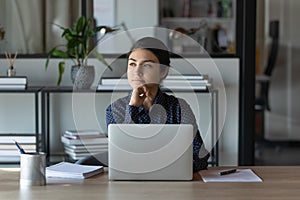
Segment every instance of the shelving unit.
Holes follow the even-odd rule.
[[[41,104],[42,110],[42,126],[43,138],[43,145],[44,149],[43,150],[47,155],[47,159],[48,163],[52,163],[52,157],[50,145],[50,134],[52,131],[50,126],[51,112],[51,95],[55,94],[70,93],[104,93],[111,94],[112,92],[121,93],[127,92],[127,90],[94,90],[96,89],[86,90],[74,91],[72,87],[46,87],[41,90],[42,106]],[[218,91],[213,89],[209,90],[211,91],[205,90],[197,90],[191,91],[197,93],[204,93],[208,95],[210,100],[211,124],[212,124],[209,128],[208,132],[211,133],[211,137],[209,140],[210,144],[207,145],[211,148],[211,156],[209,162],[210,165],[214,166],[218,166],[219,162],[218,160],[219,154],[217,133],[218,127],[217,123],[218,123]],[[177,92],[178,94],[183,93],[187,92],[183,90],[174,90],[170,91],[165,88],[164,92]]]
[[[170,29],[170,31],[175,30],[192,38],[195,41],[189,41],[188,38],[178,34],[172,38],[169,33],[169,47],[176,53],[194,53],[194,51],[199,51],[200,44],[207,52],[209,54],[217,53],[222,54],[236,54],[236,48],[235,46],[236,42],[236,15],[235,11],[236,5],[236,0],[197,0],[179,1],[175,4],[170,0],[159,0],[160,18],[160,26]],[[190,12],[186,15],[185,6],[189,7]]]
[[[8,132],[10,133],[3,133],[2,129],[0,135],[10,138],[11,136],[11,144],[8,146],[14,146],[13,140],[14,136],[22,139],[24,137],[24,140],[28,140],[25,137],[35,135],[36,138],[35,143],[36,147],[36,151],[40,151],[41,149],[40,138],[42,134],[39,131],[39,92],[40,92],[42,88],[40,87],[28,87],[27,89],[23,90],[0,90],[0,95],[2,96],[3,95],[16,94],[21,97],[17,100],[22,102],[22,95],[34,94],[33,95],[33,99],[34,107],[33,105],[34,115],[33,119],[34,121],[34,130],[30,133],[21,133],[15,132],[14,127],[11,128],[13,129]],[[9,155],[0,155],[1,158],[0,163],[18,163],[19,161],[19,156],[9,156],[6,161],[3,157],[7,156]],[[15,112],[16,109],[11,109],[15,111],[10,114],[15,115],[18,117],[18,113]],[[18,106],[17,110],[22,110],[20,106],[21,105],[15,105]],[[23,144],[22,141],[17,141],[22,144]],[[5,149],[0,149],[3,150]]]

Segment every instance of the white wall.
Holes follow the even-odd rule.
[[[158,11],[159,13],[158,4],[158,0],[116,0],[116,24],[120,24],[121,22],[125,22],[128,28],[129,29],[143,27],[153,27],[158,26],[159,19],[158,18],[159,16]]]
[[[220,165],[237,165],[238,161],[238,130],[239,68],[238,59],[203,59],[191,58],[184,61],[177,59],[172,59],[172,67],[177,70],[183,73],[189,73],[196,69],[187,67],[187,63],[197,67],[201,73],[206,74],[213,78],[213,82],[219,91],[219,109],[220,135],[219,139],[220,145]],[[109,94],[97,94],[96,97],[83,94],[76,95],[76,106],[72,100],[72,94],[59,94],[51,95],[51,125],[50,123],[51,148],[53,152],[61,152],[63,147],[60,141],[60,136],[65,130],[75,128],[75,119],[77,125],[80,124],[80,127],[93,128],[99,128],[106,132],[105,119],[105,108],[111,101],[120,96],[124,96],[126,93],[122,93],[117,96],[113,96]],[[34,130],[33,107],[33,96],[27,95],[16,96],[18,94],[8,95],[1,94],[0,103],[0,132],[30,132]],[[57,78],[57,64],[59,60],[53,59],[47,72],[44,67],[45,59],[17,59],[15,66],[17,71],[17,75],[24,75],[28,77],[29,85],[55,86]],[[201,133],[205,137],[209,125],[205,116],[205,112],[209,118],[209,109],[207,96],[201,95],[197,97],[196,104],[191,95],[185,94],[185,98],[190,102],[200,126]],[[70,67],[67,68],[61,85],[71,85],[70,74]],[[97,76],[101,75],[105,68],[101,66],[95,60],[90,60],[90,64],[95,64]],[[5,75],[7,64],[5,59],[0,59],[0,75]],[[198,105],[200,105],[200,112],[196,110]],[[90,105],[94,112],[90,114]],[[98,80],[94,80],[94,85],[96,85]],[[222,79],[224,81],[225,91],[223,87]],[[100,128],[97,121],[100,120]],[[209,141],[207,137],[203,139]],[[222,122],[224,120],[224,127]]]

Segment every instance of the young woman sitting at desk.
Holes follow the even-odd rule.
[[[207,168],[209,155],[204,146],[196,121],[195,117],[188,103],[184,100],[165,93],[160,90],[160,82],[168,75],[170,64],[170,55],[168,49],[160,40],[150,37],[146,37],[137,41],[133,46],[127,56],[128,61],[127,68],[127,78],[130,85],[133,89],[128,96],[118,99],[109,106],[106,111],[106,120],[107,126],[110,124],[120,123],[151,124],[192,124],[194,128],[193,153],[193,171],[195,172]]]

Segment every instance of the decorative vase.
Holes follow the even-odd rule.
[[[71,69],[71,79],[73,84],[73,88],[76,89],[90,89],[93,83],[95,76],[95,67],[93,66],[83,66],[73,65]]]

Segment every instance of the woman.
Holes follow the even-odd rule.
[[[160,90],[160,82],[168,75],[170,64],[170,56],[167,48],[161,41],[151,37],[146,37],[137,41],[133,46],[131,50],[128,54],[127,75],[128,81],[133,90],[132,90],[128,96],[119,99],[112,103],[106,110],[106,119],[107,127],[109,124],[122,123],[149,124],[149,123],[158,124],[192,124],[194,129],[193,154],[193,171],[195,172],[207,168],[207,161],[209,157],[209,153],[205,149],[196,121],[195,117],[190,107],[185,100],[166,94]]]

